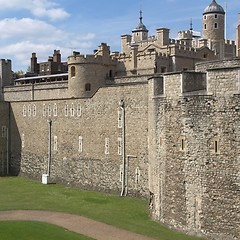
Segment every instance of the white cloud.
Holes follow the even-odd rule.
[[[0,21],[0,56],[4,58],[9,58],[13,60],[14,69],[20,69],[25,70],[29,64],[29,60],[32,52],[36,52],[38,56],[39,61],[47,61],[48,56],[52,55],[54,49],[60,49],[62,53],[63,59],[70,55],[72,50],[80,51],[83,53],[88,53],[91,49],[95,38],[95,34],[91,33],[81,34],[62,30],[52,25],[42,21],[28,18],[19,19],[15,18],[10,19],[4,19]]]
[[[1,31],[0,39],[15,38],[15,39],[23,37],[29,39],[34,39],[38,41],[42,39],[48,38],[48,41],[52,41],[52,36],[54,36],[54,40],[62,36],[63,32],[52,25],[49,24],[39,20],[34,20],[29,18],[25,18],[21,19],[11,18],[13,19],[4,19],[0,21],[0,33]]]
[[[68,12],[61,8],[59,6],[57,3],[50,0],[23,0],[25,1],[19,0],[12,0],[10,1],[0,0],[0,7],[1,5],[0,11],[9,10],[13,9],[14,10],[22,10],[22,9],[30,11],[34,16],[39,17],[47,17],[52,20],[59,20],[64,19],[70,16]]]

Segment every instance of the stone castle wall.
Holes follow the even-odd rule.
[[[65,82],[58,83],[60,82],[58,82],[31,84],[11,86],[5,87],[3,91],[5,101],[29,101],[34,100],[55,99],[59,99],[68,98],[69,96],[68,87],[68,83],[67,81]]]
[[[52,146],[51,181],[67,183],[85,188],[117,193],[120,194],[122,187],[122,181],[121,183],[123,158],[122,153],[124,143],[125,149],[125,158],[128,158],[127,168],[128,170],[127,177],[128,193],[131,195],[148,196],[148,167],[147,120],[147,82],[140,84],[114,86],[102,88],[95,94],[93,98],[81,99],[34,101],[14,102],[11,104],[13,117],[17,123],[16,127],[12,126],[12,136],[18,135],[21,138],[12,138],[12,148],[11,171],[29,177],[40,179],[43,173],[47,173],[48,149],[48,137],[49,129],[48,120],[51,119],[52,123]],[[119,123],[120,114],[119,103],[120,99],[124,101],[125,111],[125,142],[122,135],[123,128],[120,128]]]
[[[239,178],[240,171],[239,144],[239,94],[234,94],[233,87],[237,92],[236,83],[236,74],[239,70],[232,71],[225,68],[225,74],[216,70],[208,73],[208,84],[207,89],[211,91],[211,86],[214,81],[218,82],[219,90],[214,94],[208,93],[204,95],[189,95],[184,97],[181,93],[183,88],[182,82],[185,78],[180,74],[165,75],[164,80],[164,93],[159,96],[153,96],[156,81],[150,79],[149,92],[149,145],[150,189],[152,200],[150,205],[153,217],[157,220],[175,228],[186,231],[190,233],[207,235],[209,239],[239,239],[240,229],[238,213],[239,209],[239,189],[240,185]],[[225,87],[230,92],[219,91]]]

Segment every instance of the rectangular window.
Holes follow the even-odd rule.
[[[74,103],[72,103],[70,111],[72,118],[75,114]]]
[[[180,139],[180,151],[184,152],[185,150],[186,152],[186,137],[184,136],[183,135]]]
[[[46,106],[47,105],[43,104],[43,116],[46,117]]]
[[[83,140],[82,136],[79,136],[79,140],[78,143],[79,141],[78,145],[79,145],[78,149],[79,153],[82,153],[83,151]]]
[[[57,151],[58,149],[58,140],[57,136],[54,136],[54,151]]]
[[[6,126],[2,126],[2,137],[5,138],[7,137],[7,127]]]
[[[68,105],[66,103],[65,108],[65,115],[67,118],[68,114]]]
[[[216,154],[220,154],[219,144],[219,140],[217,140],[215,139],[213,143],[214,145],[214,153]]]
[[[33,109],[32,110],[34,118],[36,115],[36,105],[34,103],[32,106]]]
[[[109,153],[109,138],[105,138],[105,154],[108,155]]]
[[[135,171],[135,183],[138,184],[140,179],[140,170],[138,166]]]
[[[48,115],[50,118],[52,110],[51,109],[51,105],[49,103],[48,108]]]
[[[53,114],[56,118],[58,114],[58,110],[57,105],[58,104],[54,103]]]
[[[31,105],[29,103],[28,108],[28,115],[30,118],[31,114]]]
[[[123,115],[122,110],[119,110],[118,113],[118,128],[122,128],[123,122]]]
[[[27,112],[26,105],[23,105],[23,116],[26,117],[27,116]]]
[[[118,138],[118,155],[122,155],[122,138]]]
[[[81,105],[79,104],[77,104],[77,116],[80,117],[81,115]]]

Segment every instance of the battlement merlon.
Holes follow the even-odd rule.
[[[157,30],[156,28],[157,36],[157,44],[160,46],[164,46],[169,44],[169,39],[170,41],[169,37],[170,29],[166,28],[158,28]]]
[[[102,43],[99,47],[97,51],[96,50],[94,54],[90,54],[84,55],[79,53],[81,52],[73,52],[73,55],[68,57],[68,64],[95,64],[108,65],[112,65],[116,64],[117,58],[116,60],[116,56],[119,54],[110,54],[110,48],[104,43]]]

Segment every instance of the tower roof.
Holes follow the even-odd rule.
[[[148,31],[145,25],[143,24],[142,19],[143,18],[142,15],[142,11],[140,11],[140,16],[139,20],[140,18],[140,23],[138,25],[132,32],[138,32],[143,31],[144,32],[148,32]]]
[[[205,8],[203,15],[211,13],[216,13],[225,14],[225,12],[222,6],[221,6],[214,0],[213,0],[211,4]]]

